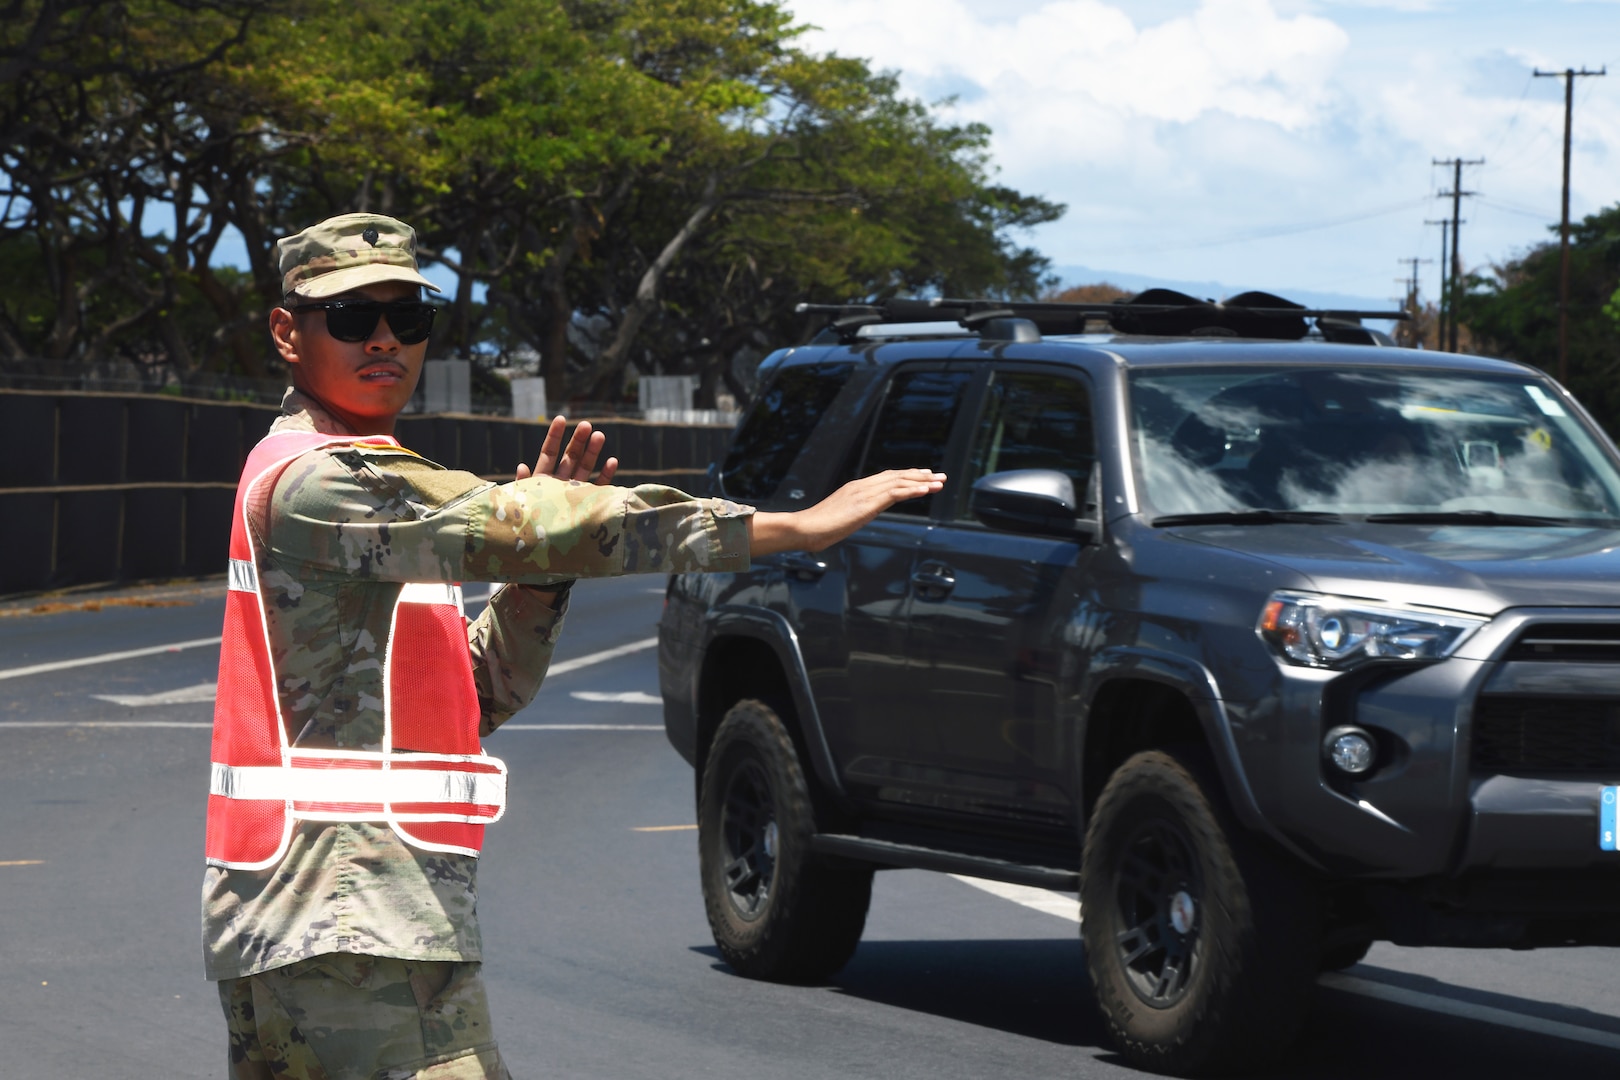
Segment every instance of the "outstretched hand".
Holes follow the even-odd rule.
[[[847,537],[897,503],[937,492],[942,488],[946,475],[926,469],[887,470],[849,482],[818,503],[801,511],[786,513],[755,513],[750,528],[750,555],[757,556],[793,550],[818,551]]]
[[[527,464],[519,463],[516,468],[516,478],[522,480],[534,475],[551,475],[564,480],[588,480],[595,469],[606,440],[604,433],[593,431],[589,421],[580,421],[564,449],[563,439],[567,425],[566,417],[558,415],[551,421],[535,466],[532,470]],[[617,457],[608,457],[594,483],[601,485],[610,484],[619,464]]]

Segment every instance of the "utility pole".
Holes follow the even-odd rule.
[[[1448,219],[1425,220],[1426,225],[1441,225],[1442,237],[1439,265],[1440,269],[1439,292],[1437,307],[1436,350],[1445,352],[1448,320],[1450,292],[1447,277],[1449,231],[1451,223]]]
[[[1562,212],[1561,217],[1559,314],[1558,367],[1559,382],[1568,382],[1567,333],[1569,281],[1569,213],[1573,92],[1574,78],[1579,77],[1600,77],[1606,75],[1606,65],[1597,71],[1567,69],[1562,72],[1544,72],[1539,69],[1534,70],[1534,77],[1564,78],[1565,84],[1565,110],[1563,154]]]
[[[1408,347],[1416,347],[1421,344],[1420,332],[1419,285],[1418,266],[1432,261],[1415,257],[1410,257],[1397,260],[1404,265],[1410,264],[1411,270],[1410,275],[1396,280],[1405,286],[1404,306],[1409,316],[1408,322],[1397,331]]]
[[[1455,168],[1452,191],[1438,193],[1438,197],[1448,197],[1452,198],[1451,235],[1451,252],[1449,266],[1449,285],[1447,290],[1450,297],[1449,351],[1456,352],[1458,348],[1459,319],[1458,315],[1461,278],[1461,270],[1459,250],[1460,226],[1463,222],[1460,216],[1460,201],[1463,196],[1474,196],[1477,192],[1463,191],[1461,185],[1463,166],[1475,166],[1484,164],[1484,159],[1455,159],[1433,160],[1434,165],[1449,165]]]

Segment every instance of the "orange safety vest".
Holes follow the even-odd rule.
[[[229,575],[215,712],[205,850],[208,864],[239,869],[263,869],[277,864],[286,852],[295,820],[386,822],[401,838],[418,848],[477,856],[486,824],[498,820],[505,810],[506,768],[502,762],[483,753],[478,739],[480,717],[458,584],[404,584],[395,604],[388,639],[383,643],[384,729],[381,751],[292,748],[281,713],[248,508],[257,508],[263,521],[277,480],[294,459],[310,450],[337,445],[400,445],[388,437],[331,437],[299,431],[268,435],[250,454],[237,491],[229,554]]]

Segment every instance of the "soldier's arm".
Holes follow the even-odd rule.
[[[480,734],[487,735],[534,699],[549,667],[567,608],[568,588],[550,589],[510,584],[497,590],[482,614],[468,625],[469,649],[481,713]]]

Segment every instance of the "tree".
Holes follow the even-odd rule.
[[[10,200],[0,226],[0,261],[21,285],[0,301],[0,352],[66,361],[119,355],[177,366],[259,373],[274,364],[262,334],[264,311],[280,297],[274,239],[330,214],[367,209],[402,216],[417,227],[421,257],[451,269],[456,281],[431,347],[435,356],[537,351],[554,400],[619,397],[631,371],[700,374],[707,400],[726,386],[740,392],[747,358],[803,329],[791,311],[799,300],[872,298],[904,293],[1038,294],[1047,261],[1014,235],[1058,216],[1064,208],[995,183],[983,126],[946,124],[859,60],[806,53],[790,16],[775,0],[359,0],[341,6],[301,0],[70,0],[29,6],[0,35],[0,71],[14,72],[0,97],[0,128],[22,134],[1,162]],[[222,271],[218,255],[229,236],[245,245],[245,271]]]
[[[1620,286],[1620,204],[1587,217],[1571,227],[1569,321],[1569,387],[1609,431],[1620,431],[1620,338],[1603,308]],[[1556,374],[1558,349],[1559,246],[1551,240],[1491,269],[1488,275],[1470,275],[1460,306],[1462,319],[1484,351],[1529,363]]]

